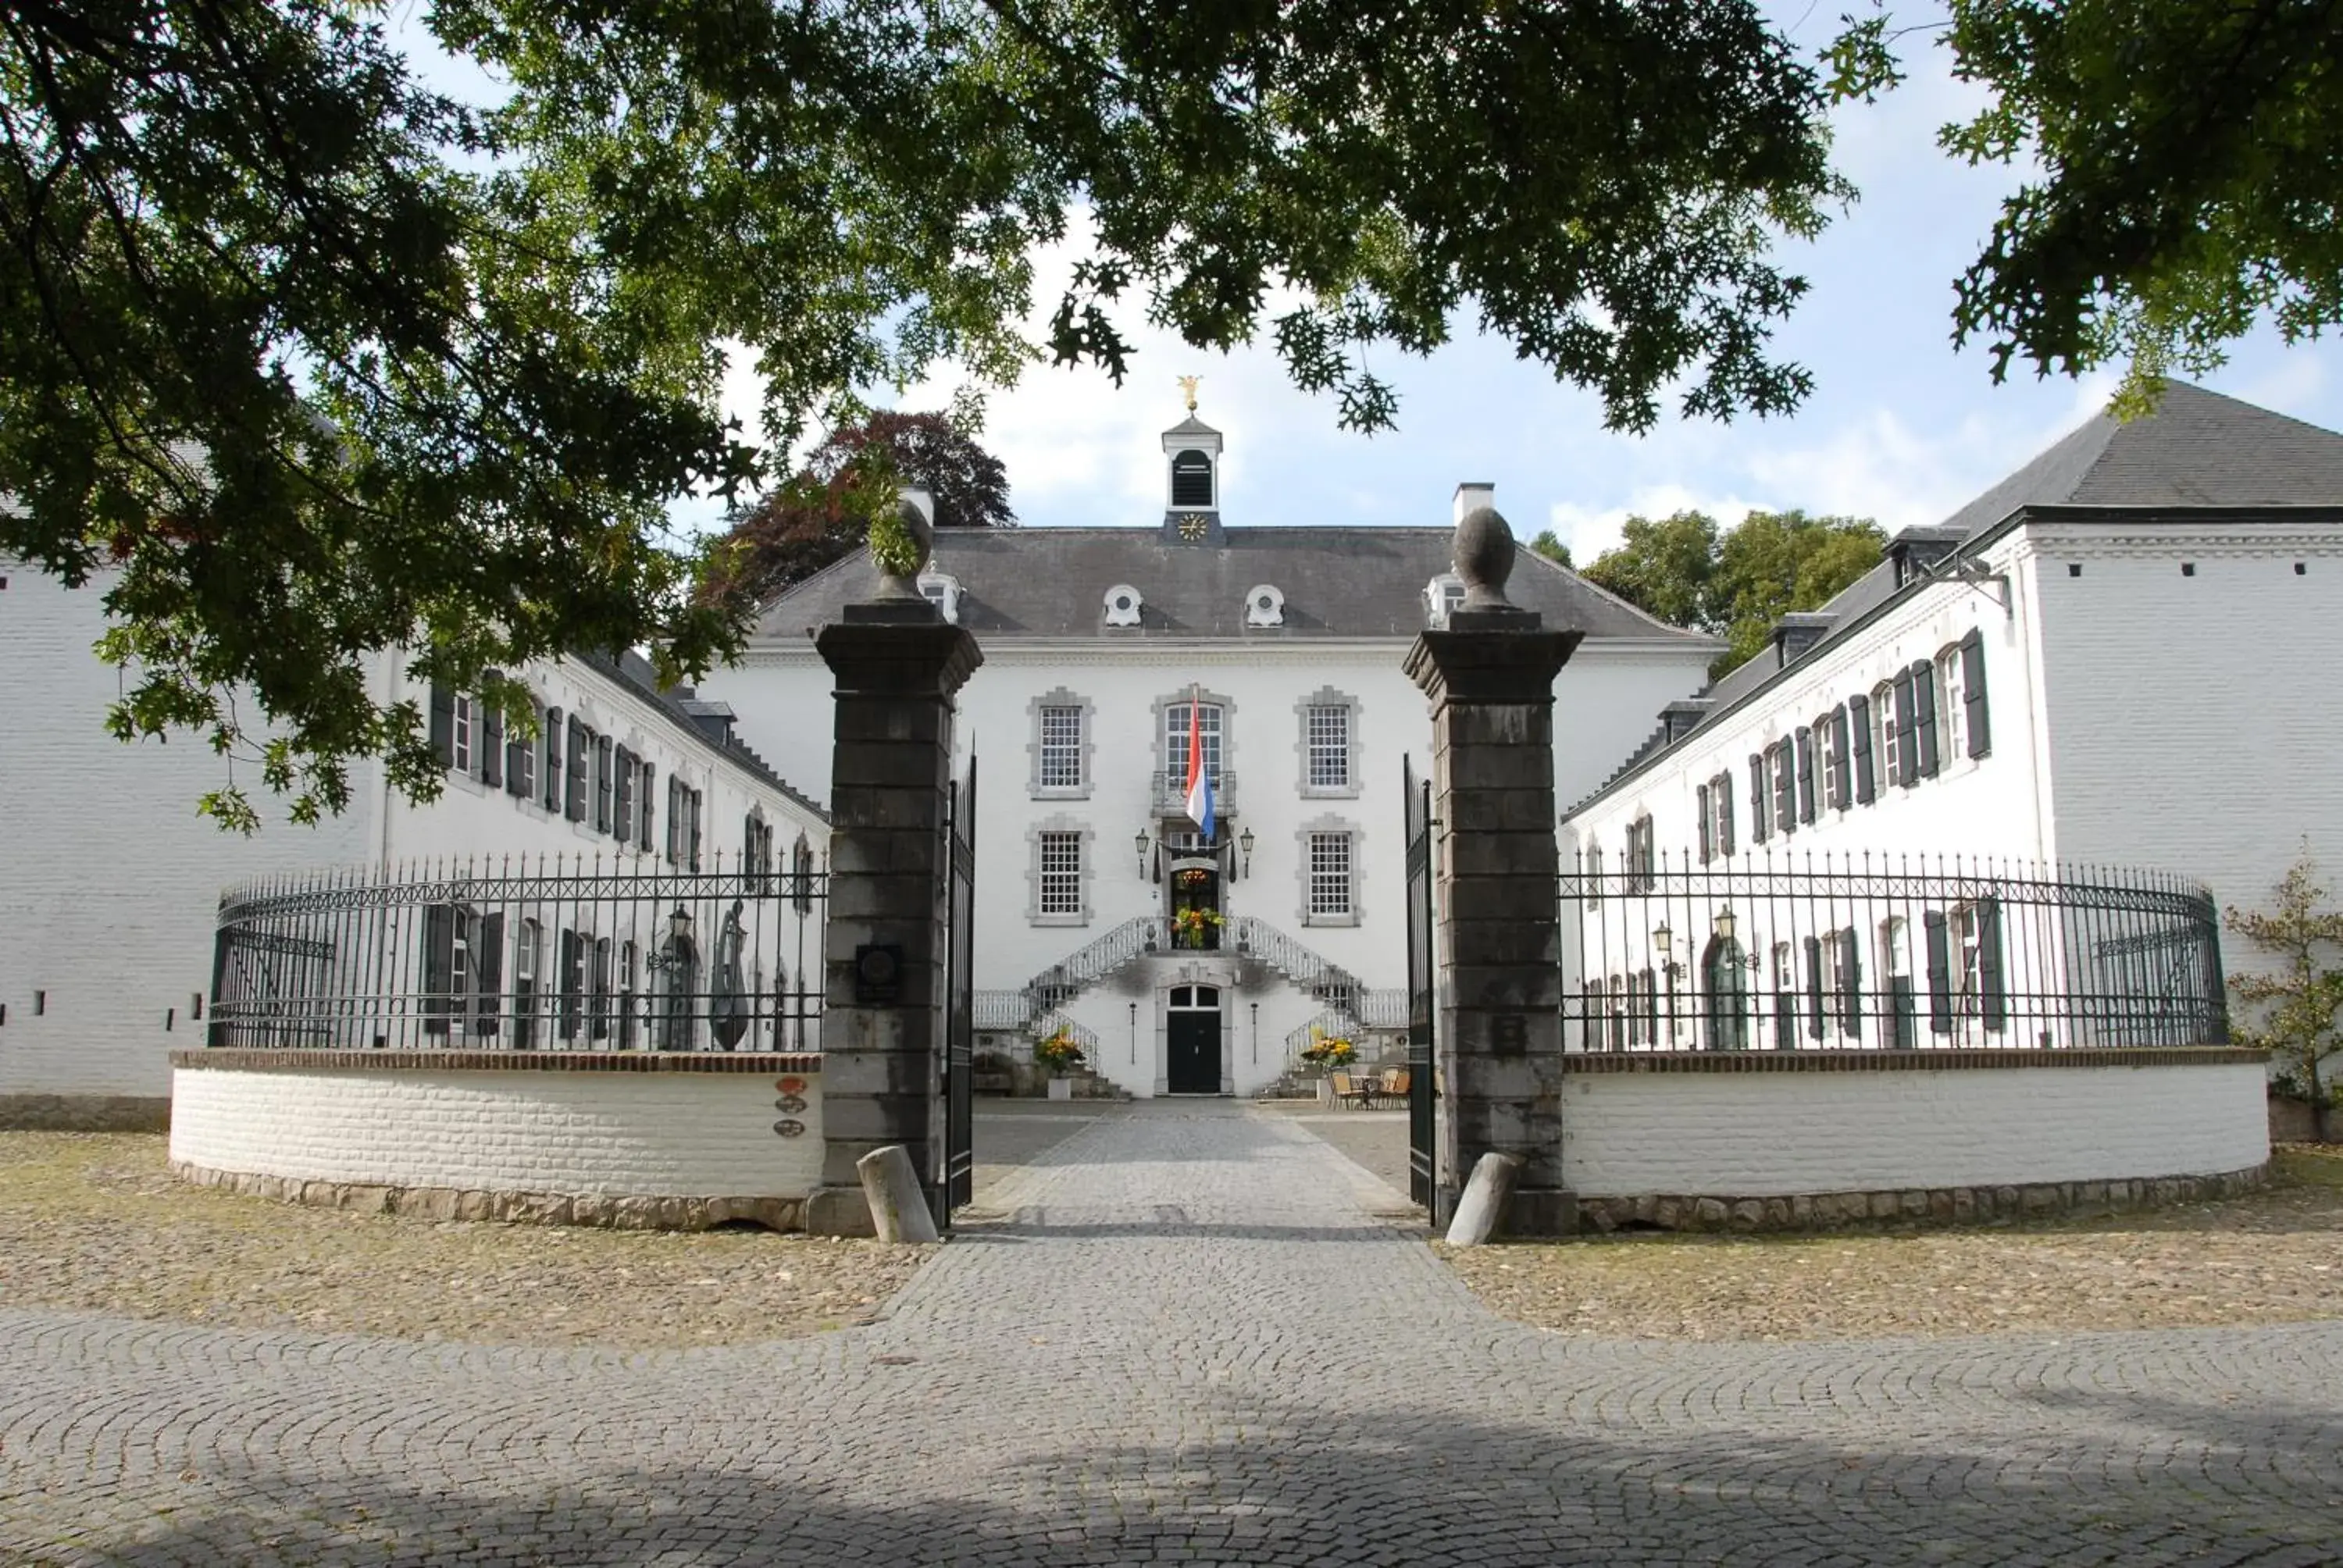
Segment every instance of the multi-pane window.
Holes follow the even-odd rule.
[[[1604,891],[1603,883],[1604,858],[1602,846],[1598,843],[1588,846],[1584,863],[1587,875],[1585,903],[1589,909],[1599,907]]]
[[[774,840],[772,827],[759,816],[753,813],[745,819],[742,870],[750,875],[769,874],[774,869]]]
[[[1208,775],[1217,782],[1222,772],[1223,709],[1218,705],[1206,704],[1200,707],[1180,700],[1165,709],[1165,774],[1172,789],[1184,792],[1190,781],[1187,773],[1192,714],[1196,718],[1201,734],[1202,760]]]
[[[1650,891],[1656,888],[1655,840],[1652,818],[1645,814],[1628,824],[1624,869],[1628,877],[1628,891]]]
[[[1349,917],[1353,911],[1352,874],[1353,858],[1353,836],[1348,830],[1313,831],[1308,837],[1308,909],[1312,917]]]
[[[1812,732],[1818,737],[1822,751],[1823,775],[1821,784],[1824,806],[1827,809],[1845,810],[1850,804],[1847,796],[1848,764],[1845,729],[1843,716],[1835,711],[1817,717]]]
[[[1965,689],[1962,649],[1957,645],[1941,651],[1936,662],[1941,699],[1938,706],[1938,757],[1947,762],[1966,754],[1966,696]]]
[[[454,770],[469,775],[474,769],[474,732],[476,719],[476,706],[471,696],[459,693],[452,697],[452,763]]]
[[[518,924],[513,953],[514,982],[514,1043],[518,1050],[534,1049],[536,1035],[538,958],[541,943],[541,927],[535,919],[524,919]]]
[[[1796,782],[1792,756],[1792,742],[1785,737],[1768,751],[1775,828],[1782,834],[1794,832],[1796,820]]]
[[[1040,786],[1045,789],[1078,789],[1083,784],[1081,736],[1082,709],[1078,706],[1050,706],[1041,709]],[[1181,758],[1184,766],[1184,747]]]
[[[1351,783],[1350,708],[1346,705],[1312,705],[1307,711],[1308,781],[1312,789],[1346,789]]]
[[[1081,835],[1076,831],[1044,831],[1039,834],[1038,912],[1042,916],[1078,915],[1081,912]]]
[[[1956,968],[1954,1011],[1962,1020],[1972,1020],[1979,1015],[1984,990],[1983,959],[1984,955],[1983,925],[1978,906],[1973,903],[1956,906],[1949,913]]]
[[[1902,741],[1896,711],[1896,692],[1892,683],[1883,682],[1872,692],[1871,715],[1874,730],[1873,754],[1880,788],[1903,781],[1904,772],[1899,747]]]

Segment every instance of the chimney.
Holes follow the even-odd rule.
[[[1452,521],[1459,523],[1474,510],[1485,508],[1493,508],[1494,486],[1492,482],[1470,481],[1458,485],[1454,493]]]

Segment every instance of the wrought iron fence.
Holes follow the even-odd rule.
[[[1608,869],[1584,857],[1560,877],[1566,1049],[1581,1051],[1775,1050],[2204,1045],[2227,1041],[2217,905],[2203,887],[2160,872],[1965,857],[1750,856],[1708,867],[1659,853],[1648,863]]]
[[[208,1044],[218,1047],[586,1051],[819,1050],[828,874],[806,854],[785,868],[743,855],[699,873],[581,857],[428,861],[295,875],[229,890],[218,915]]]

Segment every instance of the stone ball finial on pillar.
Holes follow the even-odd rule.
[[[932,499],[924,488],[905,488],[891,517],[883,517],[872,525],[869,544],[878,579],[873,597],[878,599],[921,600],[916,579],[932,557],[934,532],[931,518]]]
[[[1453,565],[1467,593],[1462,608],[1467,611],[1512,608],[1504,589],[1515,562],[1515,540],[1510,527],[1493,507],[1483,505],[1465,513],[1456,523],[1453,549]]]

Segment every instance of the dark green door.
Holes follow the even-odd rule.
[[[1174,990],[1172,1009],[1167,1012],[1166,1062],[1167,1091],[1175,1094],[1218,1094],[1222,1087],[1220,1013],[1216,989],[1208,987],[1182,988]]]

